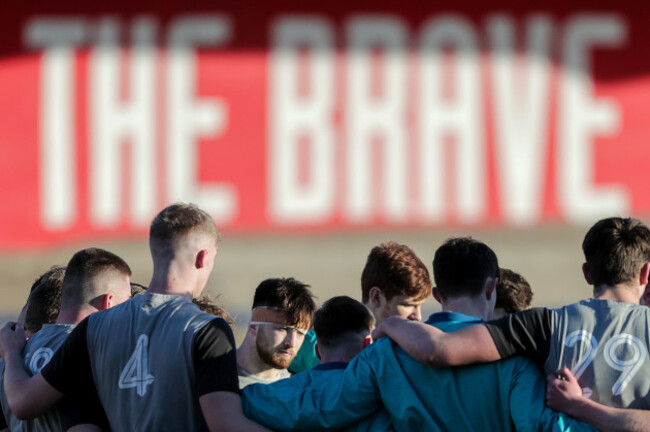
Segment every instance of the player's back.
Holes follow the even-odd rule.
[[[190,300],[180,296],[147,293],[106,311],[90,316],[87,333],[88,350],[94,378],[99,396],[113,430],[207,430],[195,393],[196,387],[192,345],[195,335],[210,321],[218,318],[201,312]]]
[[[30,376],[36,375],[50,360],[55,352],[64,342],[75,326],[64,324],[46,324],[28,340],[23,353],[24,365]],[[10,411],[4,390],[4,375],[0,381],[0,399],[5,419],[10,430],[14,432],[33,432],[58,431],[62,430],[60,413],[57,405],[40,416],[27,420],[18,420]]]
[[[565,430],[572,420],[545,407],[545,378],[539,368],[527,359],[517,357],[493,363],[451,368],[433,368],[416,361],[394,343],[386,338],[377,342],[375,349],[362,353],[369,357],[362,363],[373,368],[384,405],[391,415],[397,430],[417,429],[423,425],[427,425],[427,430],[438,431],[466,431]],[[433,324],[449,331],[480,321],[460,314],[442,312],[449,317],[460,318],[459,322],[446,320]],[[574,425],[577,429],[582,430],[583,425]],[[585,424],[584,430],[591,429]]]
[[[544,366],[548,374],[564,367],[569,367],[578,378],[582,387],[589,393],[591,398],[609,406],[645,409],[650,409],[650,360],[649,356],[650,338],[650,307],[608,300],[589,299],[551,311],[551,335],[549,355]]]

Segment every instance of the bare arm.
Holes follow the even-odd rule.
[[[22,357],[22,349],[25,343],[25,334],[22,328],[14,323],[9,323],[0,330],[0,353],[5,361],[4,386],[10,409],[18,419],[24,419],[36,417],[44,412],[64,396],[45,380],[40,373],[33,377],[29,376],[24,367]]]
[[[650,411],[646,410],[613,408],[603,405],[584,396],[575,376],[569,370],[565,368],[548,377],[547,382],[547,405],[558,411],[563,412],[592,425],[603,432],[650,432]],[[562,376],[561,380],[558,376]]]
[[[227,432],[239,431],[248,432],[269,432],[271,431],[250,420],[244,416],[242,408],[241,397],[236,393],[224,391],[207,393],[199,398],[199,402],[205,419],[209,429],[212,432],[222,431]]]
[[[450,366],[499,360],[501,357],[490,334],[484,325],[472,325],[455,332],[446,333],[430,325],[393,316],[383,321],[373,332],[373,338],[388,336],[393,340],[412,357],[422,363],[438,366]]]
[[[102,432],[103,430],[102,428],[96,425],[92,424],[82,424],[80,425],[76,425],[68,429],[67,432]]]

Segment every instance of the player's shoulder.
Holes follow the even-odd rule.
[[[395,342],[391,339],[387,337],[382,337],[362,350],[354,359],[369,364],[376,364],[379,362],[384,363],[392,360],[398,357],[409,355]]]
[[[594,313],[605,313],[614,315],[634,313],[650,317],[650,308],[636,303],[631,303],[611,300],[607,299],[590,298],[555,309],[555,311],[582,312],[592,311]]]
[[[45,324],[42,328],[31,337],[28,340],[26,344],[26,350],[34,346],[38,347],[61,339],[65,339],[74,329],[76,325],[68,324]]]
[[[388,337],[383,337],[373,342],[374,343],[366,349],[380,351],[385,350],[392,349],[398,345]],[[363,349],[365,350],[361,352],[365,352],[367,350]]]

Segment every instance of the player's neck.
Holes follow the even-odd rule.
[[[486,301],[477,297],[476,298],[464,297],[448,299],[442,305],[442,309],[443,311],[460,313],[485,320],[491,319],[492,315],[489,310],[490,308]]]
[[[98,311],[96,308],[88,306],[89,307],[77,308],[69,308],[61,309],[56,322],[57,324],[76,325],[92,313]]]
[[[628,303],[638,304],[642,293],[642,290],[637,286],[625,284],[618,284],[614,286],[600,285],[594,288],[594,298],[602,300],[609,300]]]
[[[263,362],[257,353],[255,342],[247,335],[242,344],[237,351],[236,357],[239,367],[243,369],[250,374],[258,376],[267,379],[276,378],[280,370],[274,368]]]
[[[181,295],[191,299],[193,296],[194,288],[196,284],[196,280],[190,272],[184,271],[170,263],[170,265],[165,266],[154,269],[154,274],[146,292],[171,295]]]
[[[348,363],[355,357],[355,353],[351,353],[346,351],[338,352],[337,351],[331,352],[323,351],[321,348],[321,357],[320,359],[322,364],[331,363]]]

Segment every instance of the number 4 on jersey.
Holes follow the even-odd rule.
[[[148,336],[143,334],[139,336],[135,349],[121,373],[118,384],[120,389],[136,388],[138,396],[144,396],[147,390],[147,386],[153,383],[154,379],[153,375],[149,374],[148,367]]]

